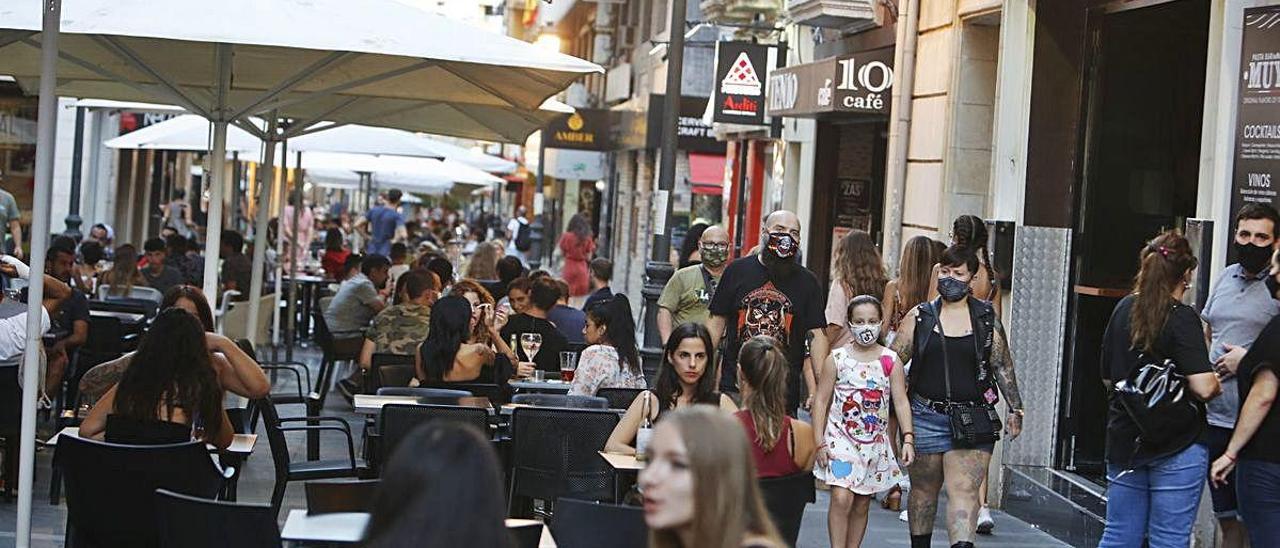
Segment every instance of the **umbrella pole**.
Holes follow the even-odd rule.
[[[268,121],[266,141],[263,148],[264,156],[260,171],[260,182],[255,202],[257,206],[255,230],[255,239],[249,295],[248,324],[248,338],[252,346],[257,346],[257,326],[260,312],[262,289],[264,281],[264,267],[269,215],[270,199],[273,177],[277,119],[273,114]],[[278,233],[278,240],[283,235]]]
[[[41,76],[39,88],[35,186],[33,197],[30,264],[31,274],[35,279],[30,282],[27,312],[27,327],[23,365],[18,490],[19,496],[15,546],[22,548],[30,547],[36,425],[36,400],[39,389],[40,355],[39,348],[42,343],[43,293],[43,279],[47,245],[49,237],[50,213],[57,108],[56,85],[61,0],[44,0],[41,42]]]
[[[225,164],[227,121],[215,121],[212,156],[209,163],[212,176],[207,178],[210,182],[211,196],[209,206],[206,233],[203,290],[210,302],[216,307],[219,299],[218,288],[218,268],[220,251],[225,179]]]
[[[283,214],[286,197],[287,175],[287,139],[282,139],[280,156],[282,160],[281,174],[275,191],[276,195],[276,203],[280,212],[277,216],[277,226],[276,255],[279,259],[284,256],[283,237]],[[281,322],[280,303],[282,295],[283,261],[278,259],[276,263],[275,272],[274,292],[276,296],[273,302],[273,324],[272,337],[273,359],[277,359],[277,354],[281,339]],[[288,350],[288,359],[292,358],[292,351]],[[292,343],[292,334],[288,342]]]

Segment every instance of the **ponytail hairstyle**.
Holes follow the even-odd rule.
[[[744,405],[754,421],[757,437],[754,441],[767,451],[773,450],[781,435],[783,421],[787,420],[786,409],[786,392],[789,363],[775,338],[761,335],[753,337],[743,344],[739,352],[738,367],[744,381],[749,385],[750,389],[744,399]]]
[[[617,294],[604,302],[598,302],[589,308],[586,313],[596,325],[605,326],[605,338],[609,345],[613,346],[617,352],[620,359],[620,366],[628,368],[634,376],[642,375],[641,363],[639,359],[635,335],[636,329],[629,300],[624,294]]]
[[[996,273],[992,267],[987,247],[988,231],[984,220],[974,215],[962,215],[953,222],[953,228],[952,232],[955,245],[971,248],[981,258],[981,265],[987,273],[990,283],[994,286],[998,284]]]
[[[1162,233],[1148,243],[1140,253],[1140,266],[1134,287],[1135,301],[1132,308],[1130,337],[1133,348],[1146,352],[1153,352],[1173,305],[1171,294],[1177,284],[1183,283],[1186,273],[1197,266],[1198,260],[1192,253],[1189,242],[1179,233],[1171,230]]]

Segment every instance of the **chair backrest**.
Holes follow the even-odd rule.
[[[587,548],[598,546],[601,538],[608,538],[610,546],[616,548],[645,548],[648,544],[648,529],[645,522],[643,508],[566,498],[560,498],[555,505],[555,513],[550,524],[551,531],[557,546],[564,548]]]
[[[765,478],[758,480],[766,507],[784,540],[794,547],[797,541],[805,507],[816,500],[815,488],[812,474],[807,471],[790,475],[772,478]]]
[[[159,548],[218,548],[234,546],[238,548],[280,548],[281,541],[276,522],[276,516],[270,504],[225,502],[190,496],[159,488],[155,493],[157,501]]]
[[[223,485],[223,477],[215,467],[203,442],[193,441],[179,444],[144,446],[114,444],[70,436],[59,436],[53,462],[62,472],[67,490],[68,522],[74,529],[77,545],[100,547],[149,547],[158,545],[156,489],[162,488],[198,497],[213,498]]]
[[[93,316],[89,317],[89,327],[86,342],[81,349],[106,356],[113,355],[117,356],[123,353],[123,340],[124,330],[120,319],[113,317]]]
[[[514,495],[550,500],[565,496],[594,500],[612,500],[614,496],[614,471],[598,454],[619,420],[618,414],[610,410],[529,407],[517,407],[513,413],[511,426],[512,440],[512,487]]]
[[[384,386],[395,387],[406,387],[414,375],[415,355],[380,353],[374,353],[371,358],[370,367],[374,374],[369,376],[370,380],[365,387],[366,393],[376,393],[377,389]]]
[[[472,425],[487,439],[490,435],[488,429],[488,413],[487,409],[447,405],[418,405],[390,404],[382,407],[378,423],[378,428],[382,438],[380,449],[382,463],[387,463],[399,442],[403,439],[417,426],[436,420],[443,420]]]
[[[103,285],[98,287],[97,292],[98,298],[102,300],[121,298],[135,299],[152,301],[157,304],[163,301],[163,293],[157,289],[145,286],[133,286],[127,294],[112,294],[113,287],[109,285]]]
[[[20,429],[22,393],[21,388],[21,381],[19,377],[19,368],[16,364],[0,367],[0,432],[9,435],[16,435]],[[9,457],[12,461],[16,463],[16,457]]]
[[[310,481],[305,483],[307,506],[307,514],[317,514],[347,512],[370,512],[380,480],[337,479],[332,480]]]
[[[409,396],[443,398],[459,398],[473,396],[470,392],[462,390],[435,388],[413,387],[382,387],[377,390],[376,394],[382,396]]]
[[[260,416],[267,438],[274,466],[275,474],[277,481],[284,481],[288,474],[288,470],[291,459],[289,450],[284,432],[280,430],[279,414],[269,396],[251,401]]]
[[[229,301],[224,306],[228,307],[226,312],[222,314],[218,320],[222,334],[232,339],[248,339],[250,331],[248,321],[249,301]],[[271,293],[260,298],[260,311],[256,328],[256,341],[263,342],[269,340],[269,329],[272,317],[271,310],[275,303],[275,294]]]
[[[615,409],[628,409],[637,396],[646,389],[636,388],[599,388],[596,393],[596,396],[608,400],[608,408]]]
[[[503,387],[496,384],[480,383],[464,383],[434,382],[436,383],[426,383],[426,387],[464,390],[469,392],[475,396],[488,398],[493,405],[499,406],[507,402],[507,394]]]
[[[609,402],[606,398],[592,396],[557,394],[518,394],[512,397],[512,403],[543,407],[552,407],[586,409],[609,409]]]
[[[314,389],[320,397],[320,401],[324,401],[328,393],[332,375],[335,365],[335,357],[334,340],[325,320],[323,313],[317,310],[312,312],[313,326],[313,339],[321,348],[327,359],[323,359],[314,384]]]
[[[104,437],[105,441],[118,444],[149,445],[164,445],[188,442],[192,440],[192,426],[167,421],[153,420],[140,420],[135,418],[117,414],[111,414],[107,417]]]

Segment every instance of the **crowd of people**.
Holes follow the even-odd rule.
[[[892,280],[871,235],[855,229],[836,242],[829,292],[799,260],[804,233],[796,214],[780,210],[765,217],[756,248],[732,260],[729,233],[717,225],[690,232],[679,267],[656,300],[661,357],[649,378],[640,357],[633,302],[610,287],[614,263],[597,255],[588,217],[577,214],[557,243],[565,263],[559,274],[528,268],[528,221],[521,212],[495,234],[445,228],[444,241],[468,241],[460,253],[414,241],[399,208],[400,194],[393,190],[353,228],[364,244],[353,251],[349,233],[334,223],[315,232],[324,249],[290,257],[320,265],[337,286],[322,313],[337,358],[358,364],[337,390],[349,399],[364,391],[377,355],[408,356],[413,364],[409,386],[505,382],[562,371],[563,352],[577,354],[568,394],[591,397],[606,387],[640,390],[600,450],[647,459],[638,484],[654,546],[782,546],[788,543],[761,504],[757,479],[810,476],[831,492],[827,523],[831,546],[862,546],[872,500],[903,514],[912,547],[930,547],[942,491],[949,546],[966,548],[995,527],[986,503],[987,469],[996,443],[1018,437],[1025,407],[1001,317],[1005,274],[997,271],[988,253],[986,223],[969,214],[955,219],[947,244],[918,235],[906,243]],[[1221,273],[1200,313],[1181,302],[1198,262],[1185,238],[1176,232],[1160,233],[1140,251],[1134,291],[1116,305],[1102,343],[1102,373],[1112,391],[1107,432],[1108,502],[1102,546],[1186,546],[1200,496],[1208,481],[1226,546],[1263,545],[1280,536],[1280,411],[1276,410],[1280,299],[1280,257],[1275,253],[1280,216],[1268,206],[1249,204],[1236,219],[1231,265]],[[80,385],[96,402],[80,432],[128,443],[197,438],[225,447],[232,433],[220,400],[225,391],[258,398],[271,388],[258,365],[234,343],[214,333],[210,301],[197,289],[204,259],[177,222],[164,225],[172,233],[144,242],[142,255],[130,244],[112,245],[110,228],[98,225],[82,243],[59,237],[50,248],[43,284],[49,327],[47,387],[60,385],[68,355],[87,340],[88,298],[130,295],[136,287],[152,287],[165,299],[137,350],[99,366]],[[367,534],[370,546],[389,545],[435,526],[405,517],[409,508],[444,508],[437,481],[440,470],[470,470],[466,524],[472,542],[502,518],[500,471],[484,438],[456,426],[433,424],[403,441],[384,472],[397,477],[380,493]],[[1164,404],[1183,421],[1172,425],[1126,406],[1126,394],[1142,393],[1155,375],[1181,389]],[[241,294],[250,289],[241,235],[224,232],[220,288]],[[0,298],[0,361],[23,354],[25,308]],[[0,271],[10,277],[30,278],[20,260],[5,256]],[[170,426],[162,431],[138,426],[155,420]],[[521,342],[536,336],[537,351]]]

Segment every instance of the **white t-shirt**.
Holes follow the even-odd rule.
[[[0,319],[0,362],[20,358],[25,349],[27,322],[27,312]],[[51,329],[51,321],[47,310],[42,305],[41,310],[41,331],[42,336]]]
[[[516,240],[518,236],[520,228],[522,224],[527,224],[527,221],[522,218],[517,217],[513,217],[509,222],[507,226],[507,230],[510,235],[507,247],[508,254],[516,254],[518,251],[516,247]]]

